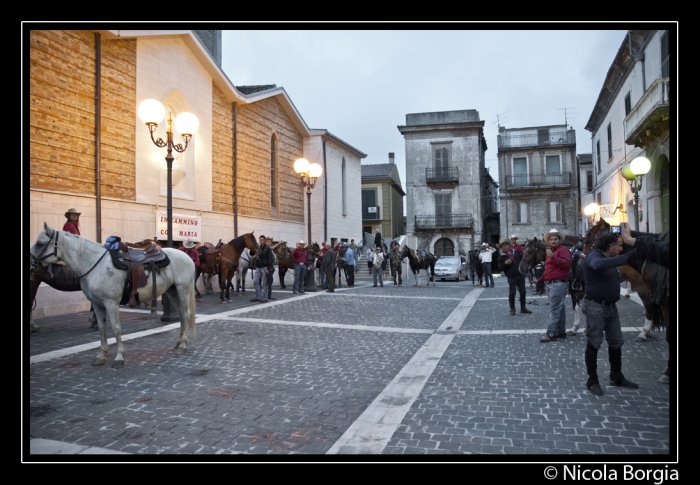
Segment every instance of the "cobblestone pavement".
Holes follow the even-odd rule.
[[[66,454],[197,455],[213,459],[216,455],[301,455],[326,461],[333,455],[400,455],[429,454],[489,456],[499,456],[519,461],[518,455],[604,455],[606,460],[625,461],[632,455],[648,455],[647,461],[671,461],[676,452],[675,386],[657,382],[670,354],[662,331],[643,343],[633,341],[642,322],[642,306],[633,299],[623,299],[618,304],[624,332],[623,371],[640,389],[624,389],[607,385],[608,365],[605,343],[599,355],[599,375],[605,394],[597,398],[585,389],[584,334],[545,344],[540,343],[548,313],[547,298],[527,296],[532,315],[509,316],[506,279],[496,277],[496,288],[481,289],[468,282],[438,282],[436,286],[374,287],[362,281],[352,289],[296,295],[273,286],[274,302],[252,304],[253,292],[222,305],[216,295],[206,295],[197,305],[197,330],[183,356],[174,351],[180,324],[164,324],[148,311],[123,308],[120,314],[126,351],[124,368],[112,370],[113,344],[104,366],[91,366],[99,344],[98,331],[89,328],[86,312],[38,319],[39,333],[23,332],[23,455],[27,461],[47,461],[45,453]],[[573,314],[567,305],[567,329],[573,324]]]

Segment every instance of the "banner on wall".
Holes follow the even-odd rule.
[[[172,227],[173,233],[171,238],[175,241],[183,241],[186,239],[191,239],[196,242],[201,242],[201,217],[173,213]],[[167,212],[157,212],[156,229],[157,236],[160,241],[167,240],[168,235],[167,230],[168,223]]]

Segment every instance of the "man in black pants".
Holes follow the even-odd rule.
[[[636,383],[627,380],[622,373],[621,348],[624,342],[616,303],[620,298],[620,287],[617,266],[626,265],[632,252],[622,255],[622,236],[607,231],[596,238],[594,246],[584,258],[582,263],[586,292],[586,296],[581,305],[582,311],[587,318],[587,346],[585,352],[585,361],[588,375],[587,388],[593,395],[603,395],[603,391],[599,383],[597,373],[597,355],[604,336],[608,344],[608,351],[610,366],[609,380],[611,385],[635,389],[639,387]]]
[[[509,286],[509,296],[510,316],[516,315],[515,304],[515,300],[516,288],[519,292],[521,313],[528,314],[532,313],[526,306],[525,275],[521,274],[519,270],[519,265],[522,259],[521,253],[511,247],[511,242],[507,239],[503,239],[499,245],[501,251],[497,261],[499,270],[505,273]]]
[[[335,251],[331,247],[330,243],[326,242],[325,246],[326,250],[322,260],[322,270],[325,272],[328,288],[325,292],[334,292],[334,274],[336,255]]]

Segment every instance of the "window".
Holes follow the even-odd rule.
[[[597,194],[596,195],[596,202],[599,206],[602,205],[602,196],[600,192]]]
[[[513,186],[523,186],[527,185],[527,159],[524,157],[520,158],[513,158]]]
[[[548,207],[549,205],[549,222],[562,222],[562,217],[561,202],[549,202]]]
[[[347,214],[347,194],[346,171],[346,162],[343,156],[342,163],[342,169],[341,167],[342,174],[342,214],[345,215]]]
[[[626,116],[630,113],[631,109],[631,102],[630,93],[629,91],[625,97],[624,104],[625,102],[625,116]]]
[[[596,145],[596,155],[597,167],[597,171],[600,172],[601,170],[601,157],[600,144],[600,140],[597,140]]]
[[[588,192],[592,192],[593,188],[593,172],[591,171],[586,171],[586,185],[587,183],[586,191]]]
[[[449,166],[449,151],[445,146],[440,148],[435,148],[434,158],[435,177],[440,178],[447,175],[448,170]]]
[[[553,156],[545,156],[545,169],[546,173],[545,178],[545,184],[553,185],[557,183],[561,177],[560,158],[557,154]]]
[[[538,129],[537,131],[538,141],[538,145],[548,145],[550,144],[549,135],[549,130],[547,129]]]
[[[376,205],[376,193],[375,189],[363,189],[362,192],[362,202],[363,220],[376,220],[380,219],[379,209]]]
[[[277,157],[275,137],[274,134],[271,138],[270,151],[270,184],[271,190],[270,195],[271,205],[274,209],[277,205],[276,191],[277,187],[276,181]]]
[[[612,150],[612,138],[611,123],[609,123],[607,127],[607,134],[608,154],[608,160],[609,160],[613,157]]]
[[[516,202],[516,223],[527,223],[528,219],[527,210],[528,210],[527,203],[523,202]]]
[[[452,199],[452,194],[435,194],[435,211],[437,227],[451,227]]]
[[[661,55],[662,77],[667,79],[670,75],[669,54],[668,31],[665,31],[661,37]]]

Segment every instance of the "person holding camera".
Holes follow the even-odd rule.
[[[608,353],[610,365],[610,385],[634,389],[640,386],[625,378],[621,371],[622,361],[621,348],[624,342],[616,303],[620,298],[620,287],[617,266],[626,265],[634,251],[621,255],[622,247],[622,236],[609,231],[598,235],[592,248],[582,262],[586,294],[580,308],[587,319],[585,362],[588,375],[587,388],[594,395],[603,395],[603,391],[599,383],[597,373],[597,355],[604,336],[608,344]]]

